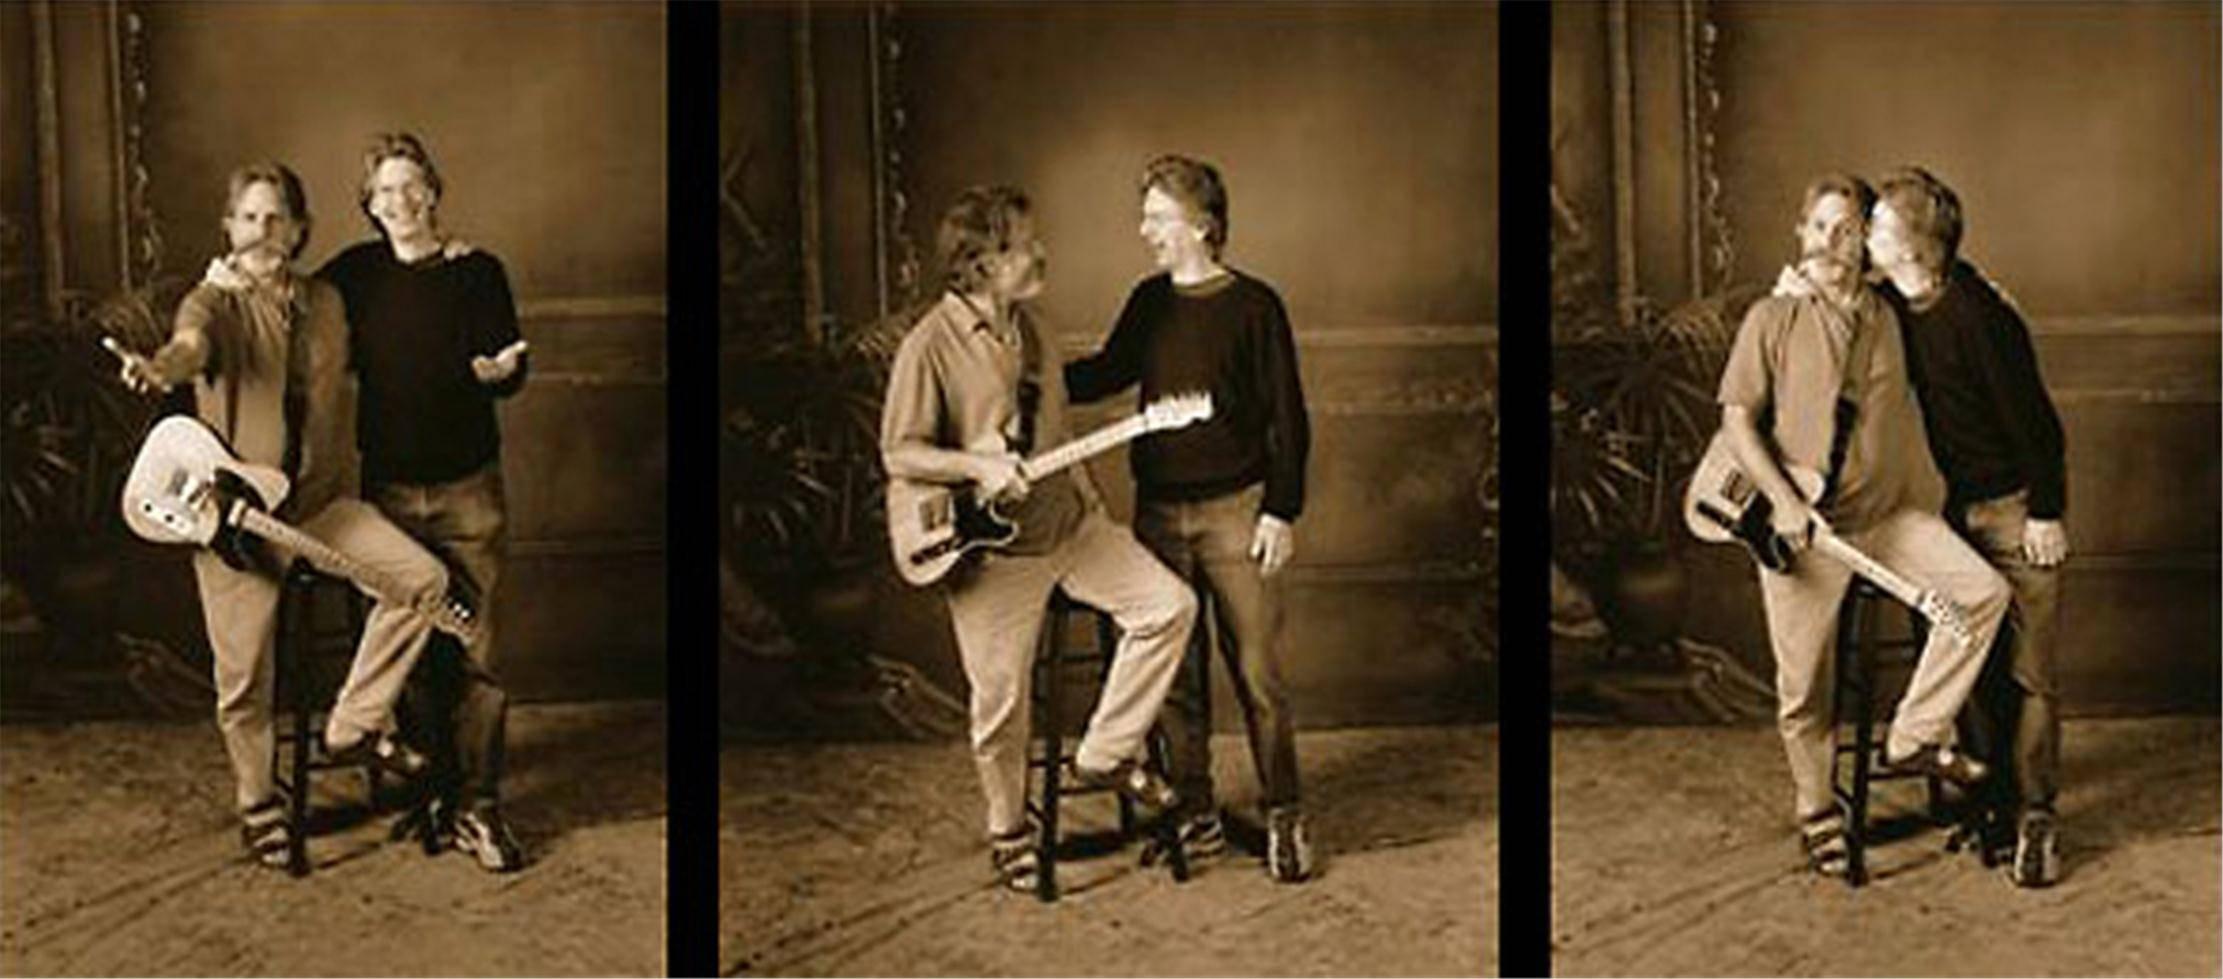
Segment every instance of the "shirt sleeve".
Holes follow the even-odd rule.
[[[883,455],[905,445],[937,445],[940,425],[940,384],[930,357],[928,326],[916,326],[900,345],[891,364],[881,423],[881,447]]]
[[[1280,298],[1269,290],[1258,320],[1256,389],[1266,397],[1268,471],[1261,509],[1285,521],[1293,522],[1300,516],[1305,500],[1305,480],[1310,437],[1308,414],[1304,399],[1293,332]]]
[[[1972,273],[1967,282],[1984,300],[1985,315],[1974,320],[1981,325],[1962,339],[1971,346],[1969,356],[1984,378],[1988,394],[2007,434],[2030,493],[2028,507],[2031,518],[2057,520],[2065,513],[2065,441],[2058,415],[2045,387],[2027,326],[2013,307]]]
[[[473,294],[477,304],[470,321],[474,334],[471,345],[474,355],[492,356],[521,338],[513,296],[502,264],[491,255],[480,253],[484,259],[482,273],[474,283]],[[507,378],[498,383],[484,386],[487,392],[496,399],[511,397],[523,387],[530,369],[530,352],[519,356],[517,369]]]
[[[153,355],[159,364],[163,361],[167,351],[177,350],[177,373],[170,374],[172,379],[187,379],[202,375],[213,376],[222,369],[221,345],[227,338],[220,334],[212,290],[204,286],[196,286],[183,296],[173,318],[173,340]],[[197,350],[175,346],[175,337],[182,333],[198,331],[202,337]],[[164,363],[165,373],[169,373],[169,365]]]
[[[1757,415],[1771,408],[1773,391],[1771,367],[1775,335],[1787,302],[1764,298],[1754,303],[1748,311],[1733,342],[1720,379],[1717,400],[1721,405],[1741,407]]]
[[[1145,286],[1138,285],[1129,295],[1118,319],[1103,347],[1096,353],[1065,363],[1063,373],[1066,392],[1073,403],[1088,403],[1100,400],[1136,384],[1140,380],[1141,351],[1146,315]]]

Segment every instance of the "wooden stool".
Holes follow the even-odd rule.
[[[320,721],[327,712],[315,705],[324,685],[310,682],[309,671],[317,654],[337,651],[339,662],[350,665],[365,616],[365,598],[349,581],[323,573],[298,558],[283,573],[275,642],[276,711],[289,716],[275,738],[274,751],[278,786],[286,793],[289,839],[288,870],[294,877],[304,876],[311,870],[306,850],[309,808],[309,780],[313,772],[358,767],[365,775],[370,803],[376,805],[382,775],[374,765],[339,765],[326,760]],[[344,598],[344,612],[337,627],[318,619],[319,596],[336,592]]]
[[[1060,589],[1052,593],[1033,668],[1032,727],[1039,750],[1030,752],[1029,774],[1039,773],[1039,791],[1030,793],[1026,810],[1037,820],[1040,869],[1037,875],[1037,896],[1043,903],[1058,900],[1056,873],[1060,804],[1064,797],[1113,791],[1108,788],[1088,788],[1062,785],[1062,766],[1074,757],[1067,749],[1063,697],[1064,674],[1074,667],[1095,667],[1099,678],[1107,677],[1116,653],[1116,631],[1109,615],[1074,601]],[[1157,845],[1164,850],[1174,880],[1184,882],[1189,878],[1188,862],[1172,820],[1163,814],[1156,821]],[[1164,730],[1154,725],[1148,740],[1148,764],[1164,770]],[[1123,795],[1118,796],[1120,835],[1130,837],[1136,824],[1133,804]],[[1075,619],[1088,620],[1090,644],[1079,649],[1067,643]]]
[[[1844,810],[1848,862],[1847,885],[1856,888],[1867,882],[1868,807],[1873,782],[1925,777],[1930,813],[1939,812],[1940,780],[1934,776],[1881,770],[1886,742],[1875,733],[1877,723],[1888,723],[1889,711],[1879,720],[1877,675],[1880,667],[1914,667],[1926,640],[1926,620],[1872,584],[1856,576],[1848,588],[1839,610],[1832,703],[1839,719],[1849,717],[1854,730],[1850,744],[1837,740],[1832,768],[1832,793]],[[1881,609],[1898,609],[1906,626],[1895,634],[1885,634]]]

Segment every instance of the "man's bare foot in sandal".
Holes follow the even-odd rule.
[[[1799,830],[1801,845],[1806,857],[1808,869],[1821,876],[1842,879],[1850,873],[1850,856],[1846,841],[1844,817],[1835,806],[1801,817]]]

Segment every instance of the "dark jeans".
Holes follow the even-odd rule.
[[[464,804],[498,801],[503,766],[507,697],[500,683],[495,657],[494,593],[506,551],[506,505],[499,459],[475,473],[451,482],[435,484],[386,484],[370,487],[365,495],[392,521],[442,559],[468,583],[481,628],[477,640],[464,649],[451,637],[438,635],[419,666],[403,705],[404,724],[434,758],[432,785],[441,795]]]
[[[2055,643],[2059,626],[2060,569],[2034,567],[2023,557],[2021,542],[2027,515],[2027,492],[2018,492],[2005,497],[1951,508],[1949,521],[2012,585],[2014,600],[1961,726],[1971,750],[2005,768],[1998,784],[2013,787],[2020,805],[2050,807],[2057,796],[2061,733]]]
[[[1137,536],[1162,562],[1191,584],[1211,615],[1213,629],[1197,628],[1192,634],[1181,671],[1160,715],[1169,739],[1168,773],[1187,810],[1207,811],[1214,805],[1209,749],[1210,723],[1209,647],[1217,635],[1246,725],[1265,808],[1297,804],[1300,796],[1292,719],[1280,667],[1281,586],[1279,580],[1265,578],[1249,554],[1264,489],[1257,485],[1221,497],[1193,502],[1139,502],[1134,527]]]

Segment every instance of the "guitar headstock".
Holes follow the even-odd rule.
[[[1209,392],[1200,391],[1160,397],[1145,407],[1142,412],[1145,429],[1152,432],[1181,428],[1210,419],[1214,411],[1212,399]]]

